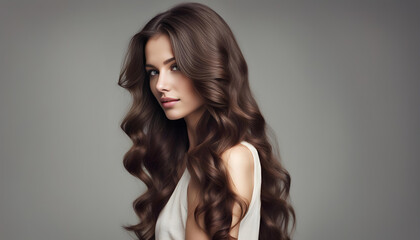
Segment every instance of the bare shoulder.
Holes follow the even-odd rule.
[[[225,164],[225,165],[229,167],[229,172],[234,171],[251,171],[251,174],[252,173],[254,162],[252,152],[245,146],[241,144],[237,144],[224,152],[221,157]]]
[[[237,144],[224,152],[221,157],[227,169],[231,182],[233,190],[240,196],[244,198],[248,203],[250,202],[252,197],[254,168],[254,161],[252,153],[247,147],[241,144]]]

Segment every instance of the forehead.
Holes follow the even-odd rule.
[[[145,53],[146,63],[149,64],[155,65],[155,66],[163,64],[163,62],[167,59],[174,57],[170,40],[168,36],[164,34],[159,34],[150,38],[147,42],[145,46]]]

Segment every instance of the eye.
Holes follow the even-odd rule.
[[[179,71],[179,67],[175,64],[171,66],[171,70],[174,71]]]
[[[158,71],[156,70],[149,70],[147,73],[149,77],[153,77],[158,74]]]

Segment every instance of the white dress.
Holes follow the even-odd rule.
[[[167,203],[160,213],[156,223],[155,234],[155,240],[185,240],[185,232],[188,208],[187,199],[187,190],[190,178],[188,170],[186,169],[183,174]],[[260,198],[261,186],[261,168],[258,153],[255,147],[247,142],[243,141],[240,143],[247,147],[252,153],[254,161],[254,187],[250,204],[246,214],[240,223],[239,230],[238,240],[257,240],[259,236],[260,214],[261,202]]]

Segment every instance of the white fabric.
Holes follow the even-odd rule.
[[[185,240],[185,231],[187,216],[187,209],[188,205],[187,200],[187,190],[190,178],[187,168],[184,172],[166,205],[162,210],[157,221],[155,231],[155,236],[156,240]],[[242,140],[241,144],[247,147],[252,153],[254,161],[254,187],[250,205],[246,214],[240,223],[238,240],[257,240],[259,235],[260,215],[260,211],[261,203],[260,199],[261,185],[261,168],[258,153],[254,146]]]

